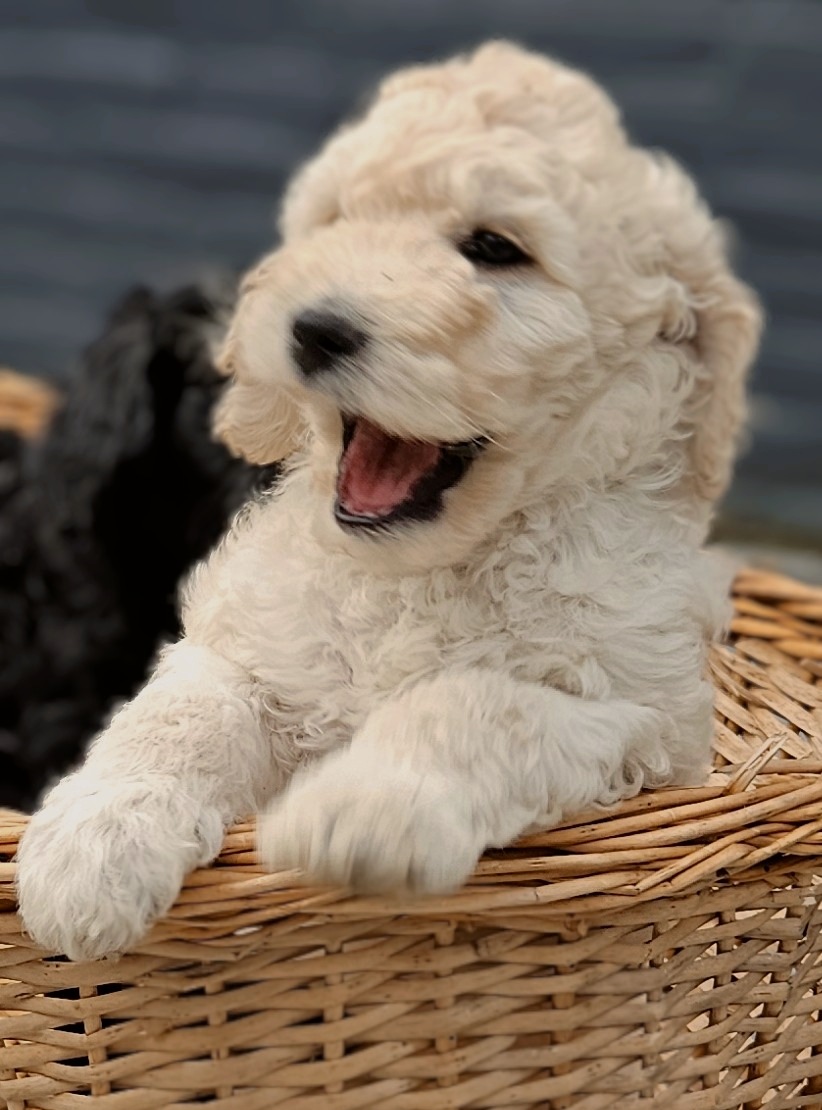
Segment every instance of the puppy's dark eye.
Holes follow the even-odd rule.
[[[458,251],[472,263],[497,267],[511,267],[528,263],[532,260],[517,244],[501,234],[483,229],[477,229],[458,243]]]

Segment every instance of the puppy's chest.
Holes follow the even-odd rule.
[[[312,713],[320,711],[326,731],[335,720],[345,732],[357,727],[372,708],[393,694],[448,669],[481,668],[502,671],[526,681],[556,680],[551,660],[567,661],[567,636],[560,635],[563,622],[553,619],[545,597],[520,598],[513,606],[504,590],[497,596],[482,584],[462,589],[445,575],[443,580],[412,579],[383,584],[377,589],[358,588],[356,582],[307,591],[300,604],[302,636],[283,637],[273,678],[282,697]]]
[[[316,700],[326,705],[334,704],[342,717],[358,717],[362,711],[393,691],[438,669],[448,655],[450,638],[447,626],[435,613],[423,611],[387,590],[378,597],[353,589],[319,592],[304,599],[303,611],[306,635],[284,638],[276,654],[280,656],[272,675],[284,694],[307,705]]]

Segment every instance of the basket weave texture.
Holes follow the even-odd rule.
[[[484,857],[470,885],[454,896],[407,904],[300,886],[296,873],[264,874],[255,863],[251,825],[232,829],[217,863],[190,876],[176,906],[136,951],[115,962],[73,964],[43,955],[22,933],[13,905],[14,852],[26,819],[6,812],[0,825],[0,1103],[13,1110],[146,1110],[206,1103],[221,1110],[494,1110],[505,1107],[587,1110],[639,1107],[691,1110],[822,1107],[822,774],[822,591],[771,574],[747,571],[738,578],[732,640],[713,649],[711,664],[717,689],[715,773],[703,788],[658,790]]]
[[[59,395],[51,386],[35,378],[23,375],[0,367],[0,430],[6,429],[27,437],[36,436],[47,427],[59,403]]]

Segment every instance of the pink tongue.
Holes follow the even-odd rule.
[[[435,467],[441,451],[437,445],[407,441],[390,436],[361,417],[356,423],[352,438],[342,458],[338,483],[338,495],[342,507],[353,514],[385,516],[395,509],[409,497],[418,481]]]

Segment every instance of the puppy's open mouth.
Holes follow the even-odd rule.
[[[427,521],[435,518],[442,508],[443,493],[461,480],[485,446],[485,440],[477,439],[455,444],[442,444],[402,439],[386,432],[362,417],[344,419],[343,448],[338,471],[335,516],[339,524],[348,528],[381,528],[403,521]]]

